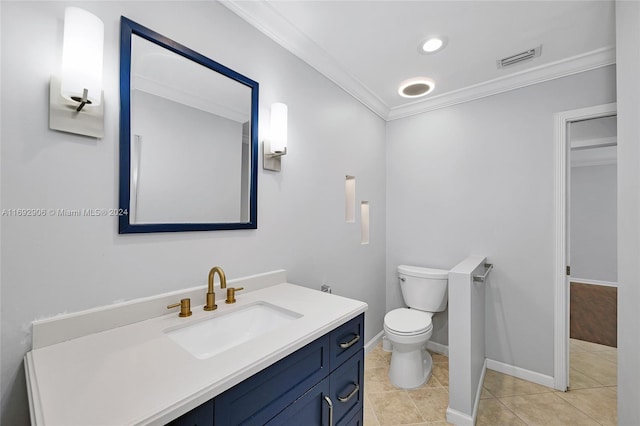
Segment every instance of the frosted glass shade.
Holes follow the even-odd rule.
[[[270,128],[271,135],[270,144],[271,152],[275,154],[280,154],[286,152],[287,142],[287,113],[288,115],[287,105],[282,103],[275,103],[271,105]]]
[[[61,78],[61,95],[68,100],[73,100],[72,97],[82,98],[84,89],[88,89],[88,98],[93,105],[99,105],[101,101],[103,68],[104,28],[103,22],[96,16],[82,9],[74,7],[66,7],[65,14],[62,61]]]

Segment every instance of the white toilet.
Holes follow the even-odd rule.
[[[385,336],[392,346],[392,353],[389,377],[392,384],[399,388],[410,389],[419,387],[430,378],[432,370],[432,359],[426,348],[426,344],[433,332],[432,317],[435,312],[441,312],[446,308],[448,297],[448,270],[401,265],[397,268],[403,298],[408,308],[401,308],[390,311],[385,315],[384,322]]]

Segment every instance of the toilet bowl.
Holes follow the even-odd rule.
[[[417,388],[429,380],[432,370],[432,359],[426,349],[426,345],[432,334],[433,329],[432,320],[434,313],[442,311],[446,308],[447,300],[447,283],[448,271],[443,270],[400,265],[398,272],[403,298],[409,307],[394,309],[386,314],[384,320],[384,330],[387,340],[391,343],[392,351],[389,379],[394,386],[405,389]]]

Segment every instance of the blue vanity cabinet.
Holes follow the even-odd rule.
[[[236,425],[257,426],[268,425],[272,426],[313,425],[349,426],[362,425],[364,372],[363,330],[365,314],[361,314],[271,366],[259,372],[190,412],[171,422],[171,426],[227,426]]]

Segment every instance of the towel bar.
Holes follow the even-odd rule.
[[[484,263],[485,270],[484,274],[480,275],[476,275],[472,278],[474,282],[479,282],[484,283],[491,270],[493,269],[493,264],[488,263]]]

